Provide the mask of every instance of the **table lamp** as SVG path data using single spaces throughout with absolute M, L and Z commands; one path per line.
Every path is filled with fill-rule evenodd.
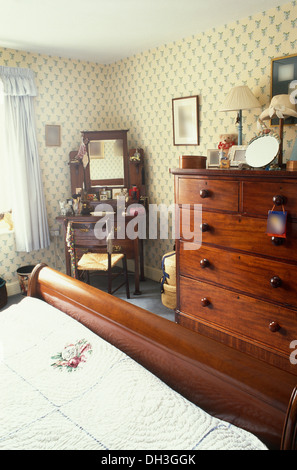
M 231 89 L 222 105 L 221 111 L 229 112 L 230 111 L 238 111 L 237 117 L 236 124 L 238 124 L 238 145 L 242 145 L 242 110 L 245 110 L 255 108 L 262 108 L 258 100 L 247 86 L 238 86 Z

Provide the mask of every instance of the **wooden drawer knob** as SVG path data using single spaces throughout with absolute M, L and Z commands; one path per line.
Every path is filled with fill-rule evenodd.
M 209 191 L 207 189 L 203 189 L 201 190 L 200 191 L 200 197 L 204 199 L 205 198 L 209 197 L 210 195 Z
M 210 230 L 210 226 L 206 223 L 202 223 L 200 226 L 200 228 L 202 232 L 206 232 Z
M 200 262 L 200 264 L 201 268 L 205 268 L 210 266 L 210 263 L 208 259 L 202 259 Z
M 279 331 L 281 327 L 280 326 L 277 322 L 274 321 L 269 324 L 269 328 L 271 332 L 275 332 Z
M 277 276 L 273 276 L 270 281 L 271 286 L 275 288 L 277 288 L 281 286 L 282 284 L 282 280 Z
M 283 244 L 284 242 L 284 238 L 276 237 L 271 237 L 271 239 L 272 243 L 276 246 L 279 246 Z
M 206 307 L 210 305 L 211 301 L 210 303 L 209 299 L 205 298 L 203 298 L 202 297 L 201 302 L 202 307 Z
M 286 198 L 284 196 L 280 195 L 275 195 L 273 198 L 273 203 L 278 206 L 280 205 L 284 205 L 286 202 Z

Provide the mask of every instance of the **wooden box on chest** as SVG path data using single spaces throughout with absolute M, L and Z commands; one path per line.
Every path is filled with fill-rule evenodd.
M 297 337 L 297 172 L 274 171 L 204 170 L 191 170 L 177 169 L 171 171 L 175 178 L 175 202 L 178 206 L 182 229 L 176 240 L 177 282 L 177 299 L 176 320 L 179 324 L 217 340 L 297 375 L 297 367 L 290 358 L 297 347 L 292 343 Z M 287 210 L 286 238 L 267 236 L 267 223 L 268 211 L 274 207 L 278 211 Z M 195 231 L 194 204 L 202 205 L 201 223 L 198 228 L 202 235 L 201 242 L 185 240 L 182 234 Z

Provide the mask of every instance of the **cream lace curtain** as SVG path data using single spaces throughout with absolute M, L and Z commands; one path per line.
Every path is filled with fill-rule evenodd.
M 4 132 L 1 136 L 4 140 L 1 144 L 1 148 L 6 150 L 0 153 L 0 160 L 1 168 L 5 170 L 4 179 L 9 182 L 9 199 L 14 223 L 16 246 L 17 251 L 28 252 L 48 247 L 50 243 L 49 231 L 42 184 L 41 179 L 39 159 L 37 146 L 35 125 L 34 98 L 37 94 L 33 72 L 29 69 L 15 68 L 0 66 L 0 79 L 2 83 L 2 91 L 4 102 Z

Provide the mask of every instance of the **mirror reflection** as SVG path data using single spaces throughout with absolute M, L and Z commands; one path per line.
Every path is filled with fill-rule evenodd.
M 124 162 L 123 141 L 119 139 L 114 140 L 95 140 L 89 142 L 90 171 L 90 176 L 91 182 L 93 181 L 105 179 L 124 179 Z
M 246 151 L 246 163 L 252 167 L 258 168 L 263 167 L 267 165 L 272 162 L 277 155 L 279 151 L 280 143 L 279 136 L 275 134 L 264 134 L 254 138 L 249 144 Z

